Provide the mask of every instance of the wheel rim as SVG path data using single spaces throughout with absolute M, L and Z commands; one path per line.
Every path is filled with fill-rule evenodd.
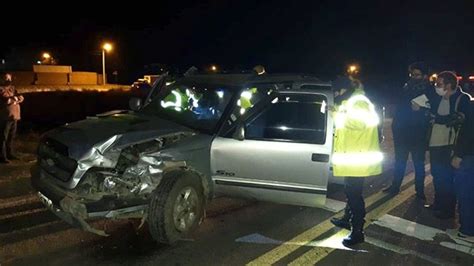
M 195 189 L 191 187 L 185 187 L 179 192 L 174 205 L 173 212 L 173 218 L 175 226 L 177 230 L 183 232 L 187 231 L 194 225 L 197 218 L 198 204 L 198 197 L 197 193 Z

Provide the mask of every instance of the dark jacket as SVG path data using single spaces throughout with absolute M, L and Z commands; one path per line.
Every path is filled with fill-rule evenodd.
M 427 131 L 429 127 L 429 114 L 424 107 L 418 111 L 413 111 L 411 100 L 423 94 L 427 95 L 430 91 L 434 90 L 429 82 L 425 80 L 415 83 L 412 81 L 407 82 L 397 97 L 397 102 L 392 124 L 393 137 L 398 141 L 401 140 L 408 145 L 418 143 L 427 143 Z
M 455 124 L 456 121 L 452 120 L 459 118 L 455 115 L 458 113 L 463 117 L 469 111 L 470 105 L 470 99 L 469 95 L 462 91 L 462 90 L 459 86 L 455 93 L 449 97 L 450 109 L 450 115 L 438 115 L 437 113 L 442 97 L 434 93 L 429 93 L 428 96 L 431 107 L 431 112 L 435 119 L 435 123 L 440 124 Z
M 467 155 L 474 156 L 474 102 L 470 101 L 468 105 L 463 124 L 461 126 L 457 141 L 455 146 L 454 155 L 458 157 L 462 158 Z

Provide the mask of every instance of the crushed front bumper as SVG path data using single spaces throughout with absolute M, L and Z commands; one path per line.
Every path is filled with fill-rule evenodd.
M 90 220 L 104 218 L 112 219 L 134 214 L 137 218 L 143 216 L 147 208 L 147 204 L 136 204 L 132 206 L 123 206 L 123 204 L 118 204 L 122 208 L 113 208 L 117 206 L 113 199 L 102 199 L 98 201 L 85 203 L 79 201 L 77 195 L 58 186 L 52 182 L 48 181 L 48 175 L 35 166 L 31 171 L 31 176 L 32 186 L 38 191 L 38 195 L 42 203 L 53 213 L 62 220 L 73 226 L 81 228 L 86 231 L 103 236 L 108 236 L 105 232 L 101 230 L 93 228 L 86 220 Z

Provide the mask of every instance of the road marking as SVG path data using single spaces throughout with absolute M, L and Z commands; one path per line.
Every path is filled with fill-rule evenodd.
M 336 213 L 344 209 L 346 204 L 345 202 L 333 199 L 328 198 L 327 197 L 326 202 L 324 209 L 330 211 L 334 213 Z
M 438 234 L 445 234 L 445 231 L 440 230 L 429 226 L 424 225 L 398 217 L 393 216 L 388 214 L 386 214 L 373 223 L 382 227 L 388 228 L 396 232 L 412 237 L 422 240 L 427 240 L 434 241 L 434 237 Z
M 260 234 L 256 233 L 241 237 L 235 240 L 235 242 L 249 243 L 256 244 L 282 245 L 293 245 L 301 247 L 301 246 L 314 247 L 321 247 L 352 251 L 361 252 L 368 252 L 365 250 L 361 250 L 353 249 L 344 246 L 340 240 L 340 238 L 346 236 L 349 231 L 345 230 L 340 230 L 338 233 L 331 237 L 323 240 L 318 241 L 304 242 L 287 242 L 270 238 Z
M 468 246 L 450 242 L 441 242 L 440 245 L 444 247 L 445 247 L 461 252 L 474 256 L 474 246 L 472 245 Z
M 389 212 L 403 203 L 415 194 L 414 185 L 412 185 L 406 189 L 398 195 L 390 200 L 385 202 L 376 208 L 366 214 L 366 221 L 371 221 L 376 220 L 380 217 Z M 324 258 L 331 253 L 334 249 L 330 250 L 323 254 L 318 250 L 314 248 L 293 261 L 290 265 L 301 265 L 314 264 Z M 371 223 L 366 223 L 364 228 L 368 227 Z M 342 239 L 338 240 L 342 242 Z M 432 182 L 430 181 L 428 184 Z
M 387 250 L 403 255 L 412 255 L 419 258 L 437 265 L 454 265 L 454 264 L 423 254 L 415 251 L 406 249 L 396 245 L 382 241 L 381 240 L 370 237 L 366 237 L 365 242 L 383 249 Z
M 248 263 L 250 265 L 274 264 L 298 249 L 298 246 L 282 244 Z M 289 240 L 288 242 L 300 242 L 307 243 L 312 241 L 335 226 L 330 221 L 331 218 L 340 216 L 340 212 L 330 217 L 322 223 L 318 224 L 302 233 Z M 366 199 L 366 205 L 368 208 L 377 202 L 389 198 L 387 194 L 381 191 L 377 192 Z M 409 196 L 413 195 L 414 191 L 412 184 L 395 198 L 388 202 L 393 202 L 397 198 L 405 198 L 408 190 L 411 192 Z M 403 186 L 411 182 L 414 180 L 414 173 L 412 172 L 404 178 Z M 319 251 L 315 247 L 312 251 L 314 255 L 319 252 L 319 256 L 323 256 L 325 254 L 329 254 L 324 250 Z M 429 166 L 425 166 L 425 169 L 429 169 Z
M 438 234 L 450 235 L 445 231 L 439 230 L 439 229 L 420 224 L 401 218 L 386 214 L 373 224 L 375 224 L 387 228 L 399 233 L 422 240 L 429 241 L 434 241 L 434 237 Z M 457 243 L 447 242 L 441 242 L 440 245 L 451 249 L 465 253 L 470 255 L 474 255 L 474 244 L 468 242 L 463 240 L 451 237 L 450 238 Z
M 459 231 L 456 229 L 447 229 L 446 232 L 447 235 L 458 244 L 466 246 L 470 246 L 474 247 L 474 243 L 472 242 L 470 242 L 458 237 L 457 235 Z

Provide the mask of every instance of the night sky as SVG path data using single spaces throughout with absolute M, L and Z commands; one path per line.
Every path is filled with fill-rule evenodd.
M 330 79 L 343 72 L 347 64 L 354 62 L 361 64 L 363 79 L 374 86 L 387 87 L 400 85 L 406 77 L 406 66 L 411 62 L 421 60 L 430 63 L 434 70 L 454 69 L 462 74 L 474 74 L 474 1 L 389 1 L 320 1 L 215 1 L 205 0 L 201 1 L 157 1 L 154 8 L 148 3 L 129 2 L 125 4 L 109 3 L 106 7 L 95 3 L 80 2 L 80 8 L 71 2 L 49 6 L 28 6 L 29 12 L 21 5 L 8 7 L 12 12 L 8 15 L 9 26 L 4 30 L 0 50 L 0 55 L 17 68 L 23 68 L 38 60 L 42 51 L 49 51 L 61 64 L 72 65 L 74 70 L 101 71 L 100 45 L 103 39 L 114 43 L 114 51 L 107 56 L 107 70 L 118 70 L 120 80 L 125 83 L 131 82 L 143 74 L 145 65 L 153 63 L 167 64 L 171 69 L 183 71 L 188 67 L 194 65 L 201 67 L 217 64 L 223 69 L 249 69 L 256 64 L 263 64 L 269 72 L 301 72 L 314 74 L 325 79 Z

